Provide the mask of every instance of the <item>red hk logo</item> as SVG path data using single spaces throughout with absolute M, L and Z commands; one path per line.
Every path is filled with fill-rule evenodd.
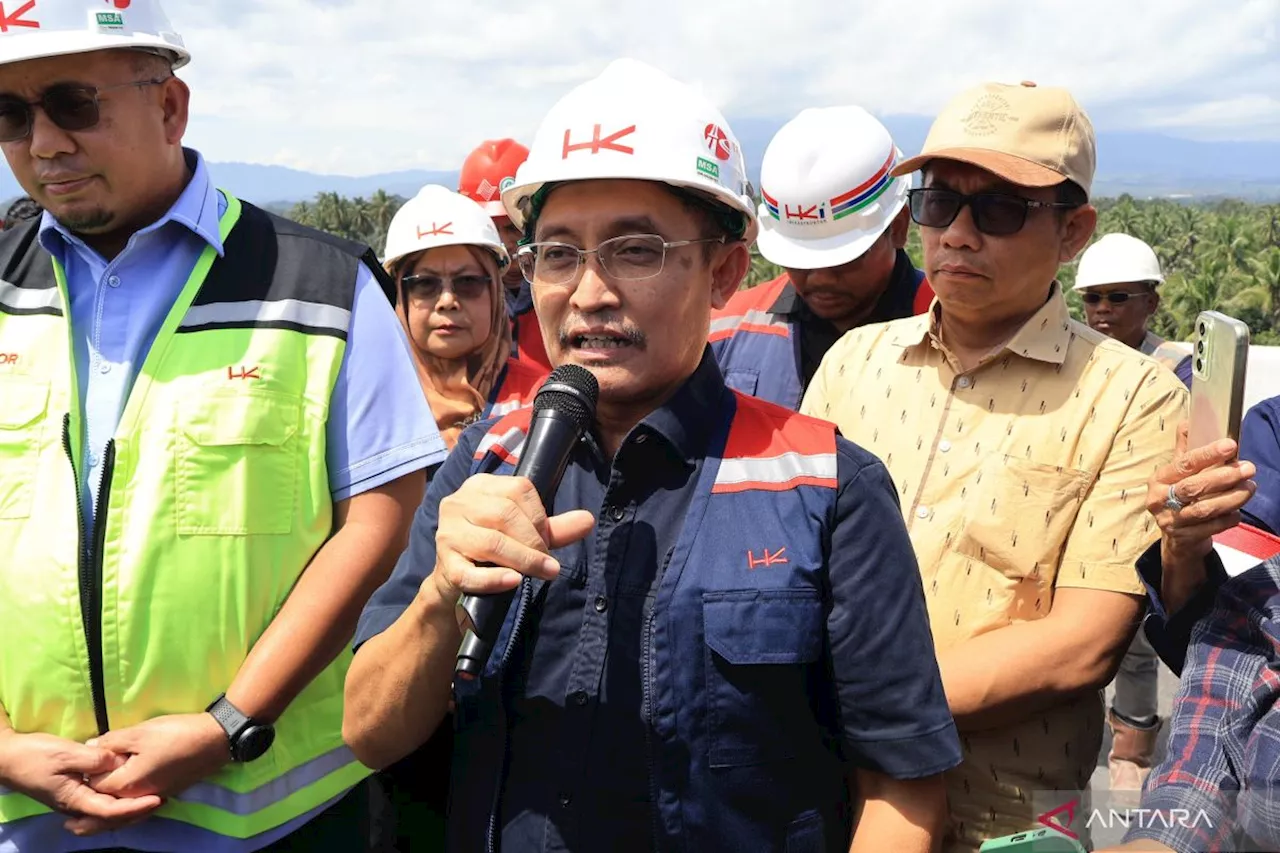
M 784 205 L 786 218 L 790 219 L 807 220 L 818 220 L 822 218 L 822 213 L 819 209 L 820 205 L 811 206 L 807 208 L 799 206 L 793 209 L 788 205 Z
M 594 124 L 592 138 L 589 142 L 571 143 L 571 130 L 566 129 L 564 135 L 562 159 L 567 159 L 570 153 L 577 151 L 585 150 L 594 155 L 604 150 L 613 151 L 629 155 L 634 154 L 634 149 L 630 146 L 619 144 L 619 141 L 635 132 L 637 128 L 634 124 L 603 137 L 601 135 L 602 129 L 600 124 Z
M 238 372 L 230 366 L 227 367 L 227 376 L 228 380 L 262 380 L 259 371 L 261 366 L 254 366 L 250 368 L 240 367 Z
M 33 11 L 36 5 L 36 0 L 29 0 L 11 13 L 6 10 L 4 4 L 0 2 L 0 33 L 7 33 L 12 28 L 16 27 L 37 29 L 41 26 L 38 21 L 30 20 L 25 17 L 28 13 Z
M 778 565 L 788 564 L 789 562 L 785 555 L 786 548 L 785 546 L 771 553 L 768 548 L 764 549 L 762 557 L 756 557 L 752 551 L 748 551 L 748 566 L 750 570 Z
M 727 161 L 731 154 L 731 144 L 725 131 L 715 124 L 708 124 L 704 130 L 704 138 L 708 148 L 720 161 Z
M 429 230 L 425 230 L 420 226 L 416 227 L 418 239 L 421 239 L 427 236 L 453 235 L 451 228 L 453 222 L 447 222 L 442 225 L 438 225 L 433 222 Z

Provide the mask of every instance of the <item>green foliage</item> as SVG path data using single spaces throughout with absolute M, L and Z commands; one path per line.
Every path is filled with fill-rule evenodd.
M 1172 339 L 1187 340 L 1197 312 L 1215 308 L 1249 323 L 1255 344 L 1280 344 L 1280 204 L 1260 205 L 1230 199 L 1209 204 L 1159 200 L 1140 201 L 1125 195 L 1096 202 L 1100 215 L 1095 237 L 1122 231 L 1144 240 L 1155 248 L 1166 275 L 1161 307 L 1152 325 L 1156 332 Z M 313 201 L 298 203 L 286 215 L 293 220 L 383 250 L 390 220 L 405 200 L 380 190 L 368 198 L 347 199 L 335 193 L 320 193 Z M 745 288 L 776 278 L 783 271 L 764 259 L 753 246 L 751 265 Z M 1081 302 L 1071 287 L 1075 273 L 1075 263 L 1063 267 L 1059 275 L 1075 317 L 1083 317 Z M 912 227 L 906 249 L 918 267 L 923 262 L 919 231 Z

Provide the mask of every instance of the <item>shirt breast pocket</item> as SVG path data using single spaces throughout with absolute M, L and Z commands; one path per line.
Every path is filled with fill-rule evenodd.
M 302 408 L 299 399 L 280 394 L 258 392 L 245 394 L 210 396 L 179 410 L 175 448 L 176 527 L 179 535 L 253 535 L 286 534 L 292 531 L 303 453 L 298 432 Z
M 749 396 L 755 396 L 759 378 L 759 370 L 744 368 L 730 368 L 724 372 L 724 381 L 729 388 Z
M 709 592 L 702 595 L 706 650 L 705 667 L 708 702 L 710 766 L 715 767 L 743 766 L 793 758 L 797 742 L 815 725 L 809 701 L 810 666 L 819 660 L 824 642 L 824 607 L 818 590 L 809 588 Z
M 28 518 L 32 510 L 39 446 L 46 428 L 49 391 L 48 383 L 10 377 L 0 379 L 0 479 L 0 520 L 12 520 Z

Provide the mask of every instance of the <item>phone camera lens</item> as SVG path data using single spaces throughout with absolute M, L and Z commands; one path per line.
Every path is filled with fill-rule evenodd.
M 1198 325 L 1198 333 L 1202 338 L 1206 333 L 1207 329 L 1205 324 L 1203 322 Z
M 1195 360 L 1195 368 L 1196 372 L 1203 372 L 1203 361 L 1200 357 Z
M 1198 340 L 1196 345 L 1196 349 L 1198 353 L 1203 354 L 1205 349 L 1205 344 L 1203 340 Z

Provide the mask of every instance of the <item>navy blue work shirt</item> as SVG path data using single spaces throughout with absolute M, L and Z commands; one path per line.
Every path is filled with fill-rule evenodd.
M 500 848 L 508 853 L 594 849 L 650 851 L 654 848 L 640 671 L 643 616 L 678 537 L 715 427 L 705 405 L 722 394 L 723 377 L 708 347 L 697 370 L 665 405 L 645 417 L 627 436 L 613 460 L 607 460 L 595 440 L 585 440 L 574 453 L 556 497 L 555 512 L 584 507 L 596 514 L 597 525 L 585 541 L 554 552 L 563 569 L 530 619 L 522 651 L 508 669 L 509 758 L 500 807 Z M 881 461 L 842 438 L 837 443 L 837 497 L 830 553 L 832 608 L 826 619 L 831 648 L 857 650 L 832 660 L 833 691 L 842 707 L 844 754 L 852 765 L 877 769 L 903 779 L 929 776 L 958 765 L 961 759 L 957 736 L 941 685 L 918 568 L 891 479 Z M 438 504 L 467 478 L 476 446 L 490 425 L 480 423 L 466 430 L 431 485 L 414 522 L 410 543 L 389 581 L 374 594 L 358 622 L 356 646 L 389 627 L 407 608 L 434 565 Z

